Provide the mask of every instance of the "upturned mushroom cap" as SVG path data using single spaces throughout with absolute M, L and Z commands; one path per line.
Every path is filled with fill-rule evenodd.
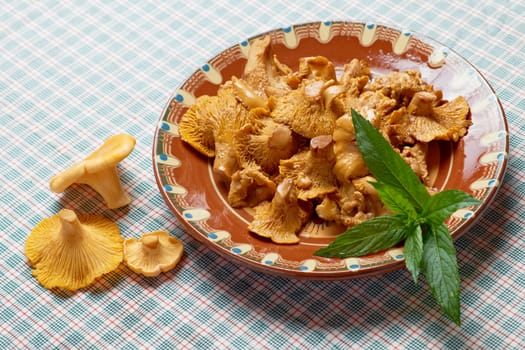
M 261 169 L 256 163 L 251 163 L 246 165 L 246 167 L 236 172 L 232 175 L 229 192 L 228 193 L 228 201 L 232 207 L 238 208 L 247 206 L 252 207 L 262 202 L 263 201 L 271 199 L 275 192 L 276 184 Z
M 192 146 L 195 150 L 208 157 L 215 157 L 215 146 L 214 131 L 218 117 L 218 110 L 216 106 L 218 103 L 218 96 L 213 96 L 203 95 L 198 97 L 195 101 L 183 115 L 179 124 L 179 131 L 182 140 Z
M 153 231 L 142 235 L 141 239 L 132 238 L 124 241 L 124 262 L 134 272 L 150 277 L 158 276 L 162 272 L 166 272 L 174 268 L 178 263 L 182 257 L 184 248 L 182 242 L 165 231 Z
M 237 99 L 233 87 L 231 83 L 226 83 L 219 89 L 218 96 L 220 104 L 217 105 L 219 116 L 214 130 L 215 152 L 215 157 L 213 161 L 213 170 L 222 177 L 227 180 L 231 178 L 232 174 L 239 169 L 238 159 L 235 147 L 235 136 L 239 129 L 249 121 L 249 112 Z
M 331 135 L 321 135 L 310 139 L 310 149 L 302 151 L 287 159 L 280 162 L 279 170 L 282 177 L 292 179 L 297 190 L 297 197 L 301 200 L 306 201 L 324 197 L 323 196 L 337 191 L 337 182 L 332 170 L 336 160 L 333 148 L 333 140 Z
M 361 81 L 366 82 L 372 77 L 371 72 L 370 66 L 368 65 L 367 61 L 354 58 L 343 66 L 343 71 L 341 76 L 339 79 L 340 84 L 341 84 L 348 88 L 356 83 L 352 79 L 364 77 L 368 78 Z M 361 88 L 365 86 L 363 85 Z
M 117 224 L 101 216 L 89 215 L 76 215 L 74 211 L 67 209 L 63 209 L 57 214 L 43 220 L 34 227 L 25 243 L 25 254 L 33 268 L 33 275 L 46 289 L 59 288 L 74 291 L 92 284 L 97 278 L 116 269 L 119 265 L 123 258 L 122 245 L 123 240 Z
M 255 108 L 250 111 L 250 122 L 241 127 L 235 137 L 235 142 L 236 152 L 239 158 L 240 166 L 245 167 L 251 162 L 255 162 L 261 166 L 262 170 L 271 175 L 277 171 L 280 159 L 286 159 L 292 156 L 297 150 L 299 146 L 299 141 L 293 134 L 291 129 L 285 124 L 276 123 L 270 116 L 268 110 L 264 108 Z
M 443 104 L 436 106 L 440 98 L 433 93 L 427 92 L 417 92 L 413 97 L 409 105 L 393 112 L 390 117 L 391 130 L 401 139 L 407 141 L 412 141 L 429 142 L 433 140 L 457 141 L 459 138 L 464 136 L 472 122 L 469 118 L 469 105 L 465 98 L 461 96 Z
M 288 125 L 296 133 L 307 138 L 312 138 L 316 136 L 323 135 L 332 134 L 337 116 L 332 109 L 330 105 L 326 105 L 324 92 L 330 87 L 335 85 L 335 80 L 326 81 L 317 79 L 304 79 L 298 89 L 290 91 L 288 94 L 275 98 L 269 99 L 269 106 L 271 110 L 271 116 L 276 122 Z M 333 101 L 334 97 L 330 96 L 330 101 Z
M 272 53 L 271 37 L 268 35 L 256 39 L 251 42 L 247 60 L 242 76 L 243 80 L 252 87 L 256 94 L 263 96 L 274 95 L 280 95 L 291 88 L 287 83 L 287 79 L 291 76 L 292 70 L 287 66 L 278 61 L 277 57 Z
M 271 54 L 271 36 L 264 36 L 256 39 L 250 44 L 250 49 L 248 55 L 247 62 L 244 68 L 243 75 L 243 79 L 251 86 L 260 93 L 264 91 L 265 87 L 269 84 L 269 80 L 267 68 Z
M 464 97 L 460 96 L 453 100 L 437 107 L 430 108 L 430 111 L 426 113 L 416 114 L 417 110 L 411 113 L 417 115 L 410 129 L 410 131 L 418 141 L 427 142 L 434 140 L 450 140 L 455 142 L 466 134 L 468 127 L 473 123 L 468 119 L 469 111 L 469 107 L 468 103 Z M 413 101 L 420 95 L 427 94 L 422 92 L 414 95 Z M 411 104 L 408 108 L 410 113 Z
M 310 57 L 304 57 L 300 58 L 299 63 L 299 68 L 296 74 L 301 79 L 318 79 L 326 81 L 333 80 L 337 80 L 334 64 L 324 56 L 312 56 Z
M 277 186 L 275 195 L 271 202 L 262 202 L 256 209 L 253 221 L 249 224 L 248 229 L 260 236 L 270 238 L 273 242 L 281 244 L 294 244 L 299 242 L 299 238 L 296 234 L 308 218 L 307 214 L 301 208 L 297 199 L 296 190 L 292 179 L 286 179 Z
M 375 91 L 381 91 L 386 96 L 396 100 L 403 105 L 407 105 L 410 101 L 415 93 L 422 91 L 432 92 L 434 90 L 432 85 L 426 83 L 421 76 L 421 72 L 412 70 L 406 70 L 399 72 L 396 71 L 389 74 L 379 76 L 369 82 L 364 88 L 364 90 Z
M 106 139 L 102 146 L 82 161 L 74 165 L 55 176 L 50 181 L 50 187 L 53 192 L 60 193 L 70 186 L 75 183 L 82 184 L 87 184 L 101 195 L 110 209 L 118 208 L 129 204 L 131 200 L 123 190 L 119 175 L 116 167 L 118 163 L 128 156 L 134 148 L 136 141 L 133 136 L 126 134 L 117 134 Z

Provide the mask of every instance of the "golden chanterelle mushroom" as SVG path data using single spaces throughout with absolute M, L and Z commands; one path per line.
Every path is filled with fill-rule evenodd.
M 150 277 L 157 276 L 162 272 L 166 272 L 174 268 L 178 263 L 182 257 L 184 248 L 182 242 L 165 231 L 153 231 L 142 235 L 141 239 L 132 238 L 124 241 L 124 263 L 134 272 Z
M 79 162 L 55 176 L 50 181 L 50 187 L 53 192 L 60 193 L 70 186 L 75 183 L 82 184 L 87 184 L 101 195 L 110 209 L 114 209 L 128 205 L 131 201 L 128 195 L 123 189 L 116 165 L 129 155 L 134 148 L 136 141 L 133 136 L 126 134 L 118 134 L 106 139 L 102 146 L 82 161 Z
M 92 284 L 97 278 L 116 269 L 122 261 L 123 256 L 122 239 L 118 225 L 105 217 L 93 215 L 77 215 L 73 210 L 63 209 L 57 214 L 43 220 L 34 227 L 25 243 L 25 254 L 33 268 L 33 276 L 47 289 L 58 288 L 74 291 Z

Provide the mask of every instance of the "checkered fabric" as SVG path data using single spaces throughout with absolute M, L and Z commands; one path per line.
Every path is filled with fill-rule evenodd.
M 347 1 L 194 1 L 58 1 L 0 0 L 0 349 L 32 348 L 127 349 L 151 348 L 238 349 L 347 349 L 522 349 L 525 344 L 525 199 L 525 39 L 525 4 L 521 1 L 412 1 L 370 0 L 365 2 Z M 222 50 L 256 34 L 287 25 L 328 19 L 333 20 L 362 20 L 389 24 L 431 37 L 458 52 L 481 71 L 500 97 L 508 120 L 511 146 L 506 175 L 495 201 L 468 233 L 456 241 L 462 284 L 462 328 L 455 326 L 440 310 L 423 280 L 416 286 L 404 269 L 377 277 L 341 282 L 298 281 L 261 274 L 233 263 L 190 238 L 163 201 L 154 179 L 151 157 L 154 129 L 171 94 L 193 71 Z M 186 254 L 177 268 L 154 279 L 131 273 L 124 266 L 77 293 L 52 292 L 41 287 L 32 275 L 22 250 L 32 226 L 64 207 L 105 215 L 118 223 L 125 238 L 158 229 L 167 230 L 184 242 Z M 136 148 L 119 169 L 134 204 L 124 209 L 108 210 L 92 189 L 75 185 L 60 196 L 48 190 L 49 178 L 93 151 L 106 137 L 121 132 L 132 134 L 137 138 Z

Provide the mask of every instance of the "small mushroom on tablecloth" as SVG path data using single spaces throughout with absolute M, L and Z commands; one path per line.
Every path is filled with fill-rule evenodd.
M 124 253 L 124 263 L 134 272 L 150 277 L 158 276 L 162 272 L 166 272 L 174 268 L 178 263 L 182 257 L 184 248 L 182 242 L 165 231 L 153 231 L 142 235 L 141 239 L 132 238 L 125 240 L 123 245 Z
M 32 230 L 25 243 L 25 254 L 33 268 L 33 275 L 46 289 L 59 288 L 74 291 L 92 284 L 95 279 L 116 269 L 122 261 L 123 256 L 122 239 L 118 225 L 105 217 L 93 215 L 77 215 L 74 211 L 67 209 L 62 209 L 55 215 L 44 219 Z
M 131 200 L 123 190 L 119 175 L 117 170 L 116 165 L 130 154 L 134 147 L 136 142 L 135 138 L 127 134 L 119 134 L 106 139 L 102 146 L 82 161 L 74 165 L 55 176 L 50 181 L 50 187 L 53 192 L 60 193 L 70 186 L 75 183 L 89 185 L 103 197 L 108 207 L 111 209 L 122 207 L 129 204 Z

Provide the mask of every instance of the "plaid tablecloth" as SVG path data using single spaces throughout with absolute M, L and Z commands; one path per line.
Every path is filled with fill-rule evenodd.
M 223 348 L 256 349 L 260 348 L 451 349 L 517 349 L 525 346 L 525 209 L 525 122 L 525 4 L 521 1 L 410 1 L 370 0 L 365 2 L 341 1 L 264 2 L 227 0 L 209 1 L 52 1 L 0 0 L 0 349 L 31 348 L 125 348 Z M 390 24 L 429 36 L 459 52 L 482 72 L 500 96 L 510 127 L 510 151 L 507 172 L 495 201 L 470 231 L 456 241 L 461 278 L 462 328 L 456 326 L 441 312 L 423 281 L 416 286 L 404 269 L 373 278 L 338 282 L 299 281 L 265 275 L 234 264 L 191 238 L 167 207 L 157 189 L 152 169 L 151 152 L 156 123 L 172 92 L 197 68 L 223 49 L 264 31 L 299 23 L 326 20 L 356 19 Z M 177 268 L 156 278 L 142 278 L 123 267 L 97 281 L 93 286 L 76 293 L 52 292 L 41 287 L 32 276 L 22 249 L 32 226 L 66 206 L 104 215 L 118 222 L 125 238 L 162 228 L 183 241 L 187 253 Z M 106 138 L 121 131 L 137 137 L 136 148 L 119 169 L 134 204 L 125 209 L 108 210 L 91 189 L 77 186 L 59 196 L 48 189 L 49 178 L 89 153 Z

